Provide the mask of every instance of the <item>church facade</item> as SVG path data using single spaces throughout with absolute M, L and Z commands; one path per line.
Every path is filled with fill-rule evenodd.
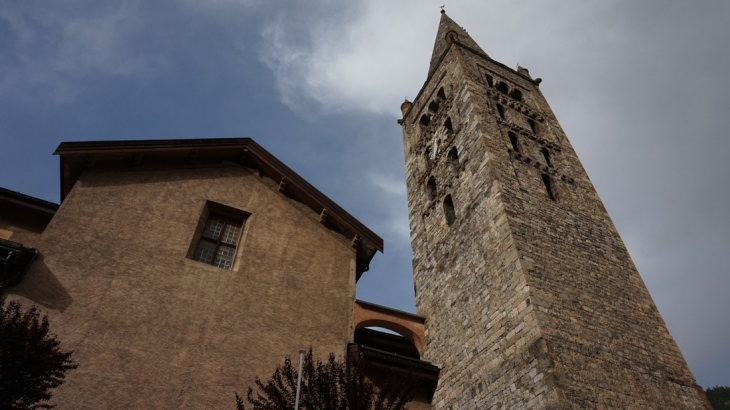
M 513 70 L 491 59 L 455 22 L 442 13 L 427 80 L 415 100 L 403 103 L 403 130 L 418 315 L 355 300 L 355 285 L 376 253 L 383 250 L 383 240 L 251 139 L 225 139 L 65 142 L 57 148 L 61 170 L 61 205 L 0 189 L 0 253 L 5 269 L 0 277 L 8 298 L 41 307 L 49 315 L 51 327 L 79 365 L 53 394 L 59 409 L 143 408 L 186 409 L 233 407 L 233 393 L 244 393 L 256 376 L 267 378 L 283 358 L 311 345 L 315 354 L 357 355 L 368 362 L 374 379 L 393 372 L 409 374 L 418 381 L 417 397 L 409 409 L 710 408 L 665 326 L 605 209 L 534 79 L 522 68 Z M 402 337 L 369 329 L 375 326 L 391 329 Z

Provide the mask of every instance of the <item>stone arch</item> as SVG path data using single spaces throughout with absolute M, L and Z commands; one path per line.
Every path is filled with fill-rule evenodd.
M 507 84 L 501 81 L 497 83 L 496 88 L 499 91 L 503 93 L 508 95 L 509 93 L 509 88 Z
M 436 113 L 438 111 L 439 105 L 437 101 L 431 101 L 429 105 L 428 106 L 428 111 L 432 113 Z
M 353 313 L 353 330 L 368 327 L 381 327 L 395 332 L 401 335 L 411 342 L 419 353 L 419 356 L 423 354 L 425 347 L 424 318 L 413 314 L 377 305 L 362 301 L 356 300 L 354 304 Z

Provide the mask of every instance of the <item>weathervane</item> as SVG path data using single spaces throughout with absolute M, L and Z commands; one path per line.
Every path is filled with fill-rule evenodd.
M 445 13 L 445 5 L 441 5 L 443 6 L 440 6 L 441 12 L 442 14 Z

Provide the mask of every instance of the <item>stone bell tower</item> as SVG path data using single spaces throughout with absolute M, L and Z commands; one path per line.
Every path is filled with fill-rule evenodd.
M 402 104 L 409 211 L 418 313 L 426 318 L 426 348 L 423 358 L 442 367 L 439 384 L 432 402 L 434 409 L 481 409 L 504 408 L 539 409 L 588 408 L 643 409 L 710 408 L 653 302 L 618 233 L 572 147 L 539 88 L 540 79 L 533 79 L 525 68 L 512 69 L 492 59 L 447 15 L 442 13 L 426 82 L 414 101 Z

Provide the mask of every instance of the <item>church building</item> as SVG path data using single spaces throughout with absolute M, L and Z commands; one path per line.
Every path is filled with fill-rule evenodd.
M 283 358 L 311 345 L 316 357 L 356 355 L 366 361 L 374 379 L 384 375 L 409 374 L 418 382 L 417 394 L 409 409 L 710 409 L 708 402 L 676 346 L 601 201 L 538 85 L 525 68 L 512 69 L 490 58 L 461 27 L 442 12 L 427 78 L 415 100 L 403 102 L 400 123 L 403 132 L 417 315 L 355 299 L 355 285 L 377 252 L 385 249 L 382 239 L 250 138 L 62 142 L 55 151 L 60 161 L 60 205 L 0 188 L 0 284 L 6 286 L 3 297 L 40 307 L 49 317 L 51 327 L 79 365 L 52 394 L 58 409 L 160 408 L 167 409 L 234 408 L 234 392 L 244 393 L 255 377 L 268 378 Z M 371 327 L 387 328 L 400 335 L 377 331 Z

